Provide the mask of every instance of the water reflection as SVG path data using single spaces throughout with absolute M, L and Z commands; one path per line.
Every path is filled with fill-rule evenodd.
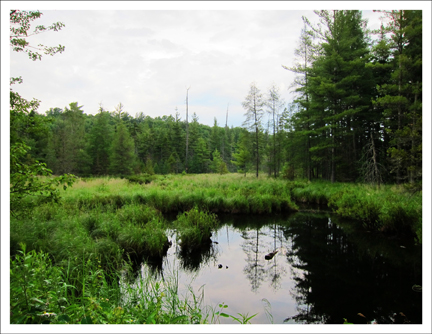
M 213 243 L 203 243 L 200 247 L 190 248 L 181 247 L 177 244 L 177 252 L 181 267 L 182 268 L 190 272 L 198 271 L 200 267 L 205 266 L 212 260 L 215 261 L 217 258 L 217 250 Z
M 324 323 L 333 324 L 340 323 L 343 318 L 355 323 L 364 323 L 374 321 L 378 323 L 396 323 L 401 322 L 422 323 L 421 294 L 413 291 L 412 286 L 421 282 L 421 250 L 413 245 L 408 245 L 401 248 L 397 243 L 368 234 L 358 232 L 346 235 L 340 227 L 331 220 L 309 215 L 299 215 L 291 220 L 290 228 L 285 232 L 286 237 L 292 239 L 293 247 L 287 254 L 287 259 L 293 268 L 301 269 L 305 275 L 292 275 L 296 285 L 292 292 L 297 304 L 297 314 L 286 319 L 302 323 Z M 420 259 L 412 262 L 407 259 Z
M 421 293 L 412 290 L 413 285 L 421 285 L 421 248 L 399 240 L 390 240 L 354 230 L 351 223 L 345 223 L 327 215 L 297 213 L 291 216 L 219 216 L 223 224 L 212 236 L 213 243 L 209 243 L 198 249 L 183 249 L 177 243 L 173 234 L 173 244 L 163 261 L 162 268 L 178 268 L 180 284 L 189 284 L 194 276 L 193 286 L 197 289 L 205 285 L 205 304 L 213 306 L 223 302 L 229 306 L 226 312 L 234 315 L 241 313 L 258 314 L 251 323 L 269 323 L 265 310 L 263 299 L 270 301 L 274 323 L 342 323 L 344 318 L 353 323 L 364 323 L 374 321 L 378 323 L 396 323 L 406 321 L 422 323 Z M 270 260 L 266 260 L 265 255 L 276 250 L 279 252 Z M 222 319 L 221 322 L 232 323 L 231 319 Z

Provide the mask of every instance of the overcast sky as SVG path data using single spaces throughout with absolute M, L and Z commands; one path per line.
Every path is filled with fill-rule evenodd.
M 195 112 L 201 123 L 212 125 L 215 117 L 220 125 L 224 126 L 227 107 L 229 103 L 229 114 L 228 125 L 241 126 L 245 112 L 241 105 L 253 81 L 264 94 L 273 84 L 277 86 L 283 99 L 288 102 L 294 98 L 289 88 L 295 76 L 280 65 L 292 66 L 294 61 L 294 51 L 298 44 L 304 16 L 313 21 L 317 20 L 312 3 L 306 2 L 301 5 L 289 2 L 267 3 L 244 2 L 234 7 L 187 5 L 159 2 L 154 6 L 137 3 L 121 6 L 117 3 L 106 2 L 91 6 L 79 2 L 74 6 L 44 5 L 39 8 L 44 16 L 34 22 L 45 25 L 60 21 L 66 25 L 60 32 L 48 32 L 28 38 L 32 45 L 42 44 L 52 46 L 60 44 L 66 47 L 65 52 L 54 56 L 44 56 L 41 61 L 32 61 L 23 53 L 10 52 L 10 76 L 22 76 L 23 84 L 13 86 L 23 97 L 41 99 L 40 114 L 53 107 L 64 108 L 72 102 L 78 102 L 87 114 L 96 114 L 101 103 L 105 110 L 113 111 L 120 102 L 124 105 L 124 110 L 133 116 L 140 112 L 153 117 L 174 114 L 177 107 L 182 119 L 185 119 L 186 88 L 189 87 L 189 115 Z M 370 28 L 378 28 L 381 14 L 372 12 L 374 2 L 369 2 L 356 8 L 365 8 L 363 16 L 368 19 Z

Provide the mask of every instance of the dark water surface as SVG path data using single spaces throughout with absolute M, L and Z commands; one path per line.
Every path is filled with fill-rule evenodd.
M 220 216 L 221 226 L 212 236 L 213 243 L 191 253 L 185 253 L 173 237 L 173 243 L 162 263 L 162 271 L 178 271 L 180 288 L 190 284 L 196 293 L 204 285 L 204 304 L 215 307 L 222 302 L 229 306 L 222 311 L 235 316 L 239 313 L 252 315 L 258 313 L 250 322 L 257 324 L 308 323 L 343 324 L 344 318 L 353 323 L 375 322 L 384 324 L 409 322 L 415 324 L 422 323 L 422 293 L 414 290 L 413 285 L 422 285 L 422 261 L 421 247 L 405 241 L 387 238 L 363 231 L 356 231 L 352 224 L 327 214 L 297 213 L 289 216 L 278 215 L 266 216 L 234 215 Z M 265 255 L 275 250 L 279 250 L 271 260 L 266 260 Z M 232 319 L 220 318 L 221 323 L 235 323 Z

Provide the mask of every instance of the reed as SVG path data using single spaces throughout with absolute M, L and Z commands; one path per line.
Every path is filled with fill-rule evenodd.
M 209 317 L 202 305 L 203 290 L 199 293 L 195 293 L 191 288 L 187 287 L 189 294 L 181 298 L 179 294 L 178 275 L 165 273 L 163 281 L 148 274 L 140 275 L 138 281 L 131 282 L 126 279 L 129 267 L 125 265 L 123 271 L 108 272 L 103 269 L 97 257 L 92 257 L 87 260 L 79 261 L 69 260 L 64 267 L 54 265 L 48 255 L 44 252 L 28 251 L 23 244 L 15 258 L 11 260 L 11 287 L 10 303 L 11 307 L 10 318 L 11 324 L 182 324 L 207 323 Z

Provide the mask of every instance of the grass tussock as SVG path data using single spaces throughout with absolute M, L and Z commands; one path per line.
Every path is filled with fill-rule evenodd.
M 189 248 L 197 248 L 203 243 L 209 243 L 212 232 L 218 225 L 218 220 L 216 215 L 208 212 L 202 211 L 195 207 L 189 211 L 179 214 L 175 223 L 178 230 L 178 238 L 180 239 L 182 247 Z

